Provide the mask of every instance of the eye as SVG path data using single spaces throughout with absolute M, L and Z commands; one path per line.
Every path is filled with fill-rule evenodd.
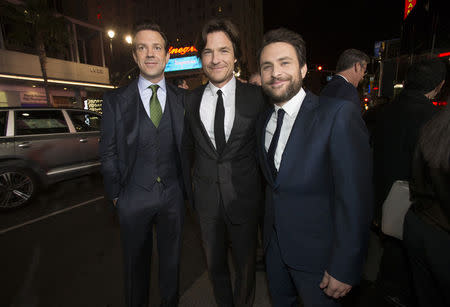
M 284 61 L 280 64 L 283 66 L 289 65 L 290 63 L 286 61 Z
M 158 51 L 159 51 L 163 48 L 160 46 L 155 46 L 155 48 L 154 49 Z

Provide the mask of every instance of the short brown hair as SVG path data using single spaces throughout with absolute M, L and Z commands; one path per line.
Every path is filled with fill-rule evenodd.
M 370 59 L 368 55 L 363 52 L 359 50 L 353 49 L 347 49 L 339 56 L 336 67 L 336 72 L 341 72 L 348 69 L 352 67 L 357 63 L 360 63 L 362 66 L 365 61 L 366 64 L 370 62 Z
M 199 39 L 198 48 L 200 56 L 201 55 L 206 45 L 207 41 L 207 35 L 214 32 L 224 32 L 228 37 L 232 43 L 233 47 L 234 55 L 238 61 L 241 55 L 241 51 L 240 38 L 238 29 L 234 23 L 227 19 L 221 18 L 216 18 L 218 19 L 213 19 L 207 22 L 204 26 L 201 33 L 201 39 Z
M 258 61 L 259 63 L 262 50 L 268 45 L 273 43 L 282 42 L 287 43 L 293 46 L 296 52 L 300 67 L 303 67 L 306 63 L 306 46 L 304 41 L 301 35 L 295 32 L 285 28 L 279 28 L 270 31 L 265 34 L 263 38 L 263 42 L 261 47 L 258 53 Z
M 134 25 L 132 36 L 133 38 L 133 52 L 135 52 L 136 48 L 136 47 L 134 43 L 134 39 L 139 31 L 149 30 L 157 32 L 161 35 L 163 39 L 165 44 L 164 49 L 165 49 L 167 53 L 169 49 L 169 43 L 168 39 L 166 35 L 161 29 L 159 25 L 154 23 L 146 20 L 139 22 Z

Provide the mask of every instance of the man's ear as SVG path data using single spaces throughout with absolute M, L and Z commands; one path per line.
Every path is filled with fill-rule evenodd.
M 306 75 L 307 71 L 307 66 L 305 63 L 302 68 L 301 66 L 300 72 L 301 70 L 302 79 L 304 79 Z
M 170 58 L 170 52 L 167 52 L 166 57 L 165 65 L 166 63 L 166 66 Z

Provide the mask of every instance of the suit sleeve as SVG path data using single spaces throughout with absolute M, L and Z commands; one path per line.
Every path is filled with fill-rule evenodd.
M 103 175 L 106 194 L 109 199 L 114 199 L 118 197 L 120 190 L 120 175 L 118 167 L 118 161 L 115 122 L 116 124 L 116 115 L 111 103 L 111 93 L 105 93 L 103 100 L 102 120 L 101 129 L 101 134 L 99 148 L 99 152 L 101 163 L 101 170 Z
M 334 201 L 332 210 L 334 233 L 332 252 L 330 258 L 328 273 L 339 281 L 354 285 L 360 280 L 363 263 L 366 254 L 370 223 L 373 210 L 372 159 L 368 133 L 359 111 L 353 103 L 344 103 L 336 113 L 334 120 L 330 142 L 330 151 L 334 191 Z

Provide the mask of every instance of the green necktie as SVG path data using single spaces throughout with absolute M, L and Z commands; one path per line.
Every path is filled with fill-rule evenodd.
M 153 91 L 150 101 L 150 118 L 155 126 L 156 127 L 158 127 L 162 117 L 162 109 L 160 103 L 158 99 L 157 92 L 159 85 L 155 84 L 148 87 Z

